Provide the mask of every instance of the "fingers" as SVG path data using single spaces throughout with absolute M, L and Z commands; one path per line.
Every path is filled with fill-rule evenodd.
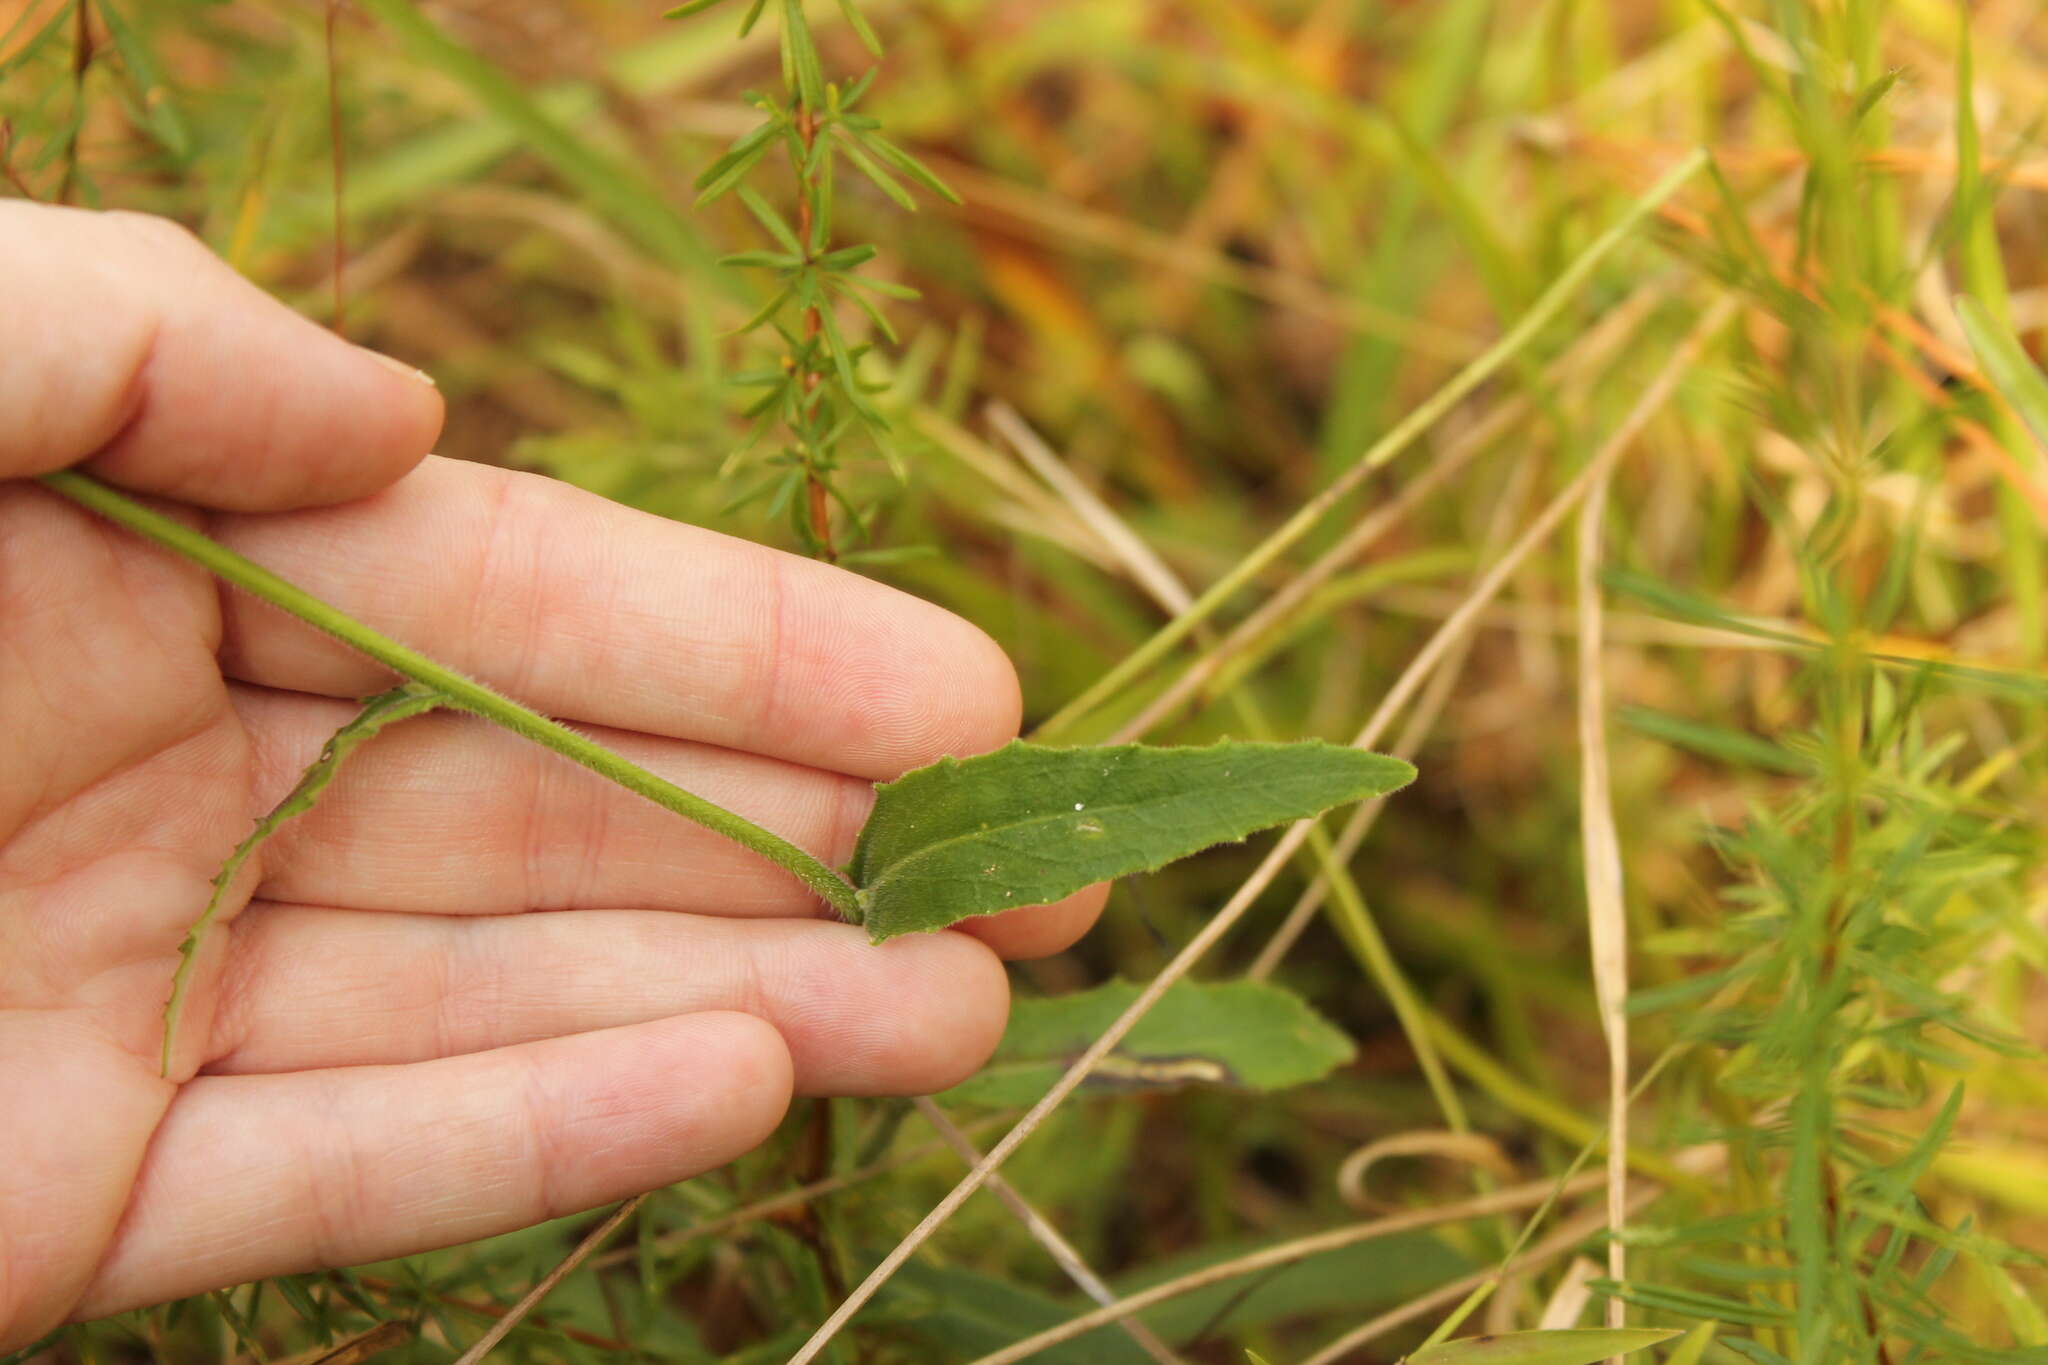
M 266 847 L 263 895 L 272 900 L 449 915 L 482 915 L 619 906 L 742 917 L 812 916 L 823 907 L 796 879 L 749 851 L 547 751 L 472 717 L 438 714 L 395 726 L 355 753 L 312 811 L 285 825 Z M 873 799 L 870 782 L 714 746 L 591 727 L 591 736 L 662 776 L 768 827 L 837 867 L 847 862 Z M 259 805 L 267 806 L 288 791 L 327 738 L 354 712 L 353 704 L 241 686 L 234 700 L 257 753 Z M 1066 947 L 1091 925 L 1103 899 L 1098 889 L 1053 907 L 972 920 L 960 926 L 1006 957 L 1042 956 Z
M 115 1242 L 74 1316 L 83 1319 L 267 1276 L 366 1262 L 490 1236 L 667 1184 L 729 1161 L 762 1141 L 781 1118 L 790 1096 L 790 1059 L 773 1027 L 744 1014 L 707 1012 L 411 1066 L 351 1068 L 284 1075 L 203 1077 L 185 1086 L 156 1133 Z
M 954 928 L 980 939 L 1005 960 L 1024 960 L 1042 958 L 1060 953 L 1082 938 L 1100 917 L 1111 889 L 1105 882 L 1085 889 L 1051 905 L 1010 910 L 997 914 L 960 921 Z
M 733 1009 L 772 1023 L 790 1050 L 798 1094 L 893 1095 L 929 1093 L 959 1082 L 987 1059 L 1006 1025 L 1008 991 L 1004 970 L 988 948 L 959 934 L 919 935 L 873 947 L 855 927 L 814 921 L 743 922 L 627 909 L 462 920 L 258 904 L 237 921 L 208 1071 L 238 1073 L 421 1061 L 687 1013 Z
M 887 778 L 945 754 L 980 752 L 1014 736 L 1020 708 L 1015 674 L 999 649 L 979 630 L 940 608 L 832 567 L 624 508 L 554 481 L 475 465 L 432 459 L 375 499 L 348 506 L 272 517 L 217 519 L 215 533 L 235 548 L 350 613 L 541 710 L 570 719 L 742 749 L 861 776 Z M 236 677 L 274 687 L 354 697 L 387 685 L 378 669 L 298 623 L 236 594 L 230 600 L 223 660 Z
M 731 841 L 552 753 L 474 717 L 441 713 L 397 724 L 355 753 L 311 812 L 287 824 L 265 849 L 263 895 L 274 900 L 453 915 L 617 906 L 749 916 L 810 916 L 822 905 L 788 873 Z M 588 726 L 591 737 L 688 789 L 762 824 L 837 866 L 847 860 L 871 799 L 871 783 L 748 753 Z M 266 807 L 288 791 L 325 741 L 355 710 L 355 705 L 243 686 L 233 696 L 258 755 L 259 798 Z
M 442 404 L 428 381 L 330 335 L 243 280 L 181 229 L 163 220 L 122 213 L 105 214 L 7 201 L 0 211 L 0 356 L 0 478 L 26 477 L 83 461 L 96 474 L 138 490 L 212 507 L 253 510 L 308 506 L 360 497 L 400 476 L 430 448 L 441 424 Z
M 40 1010 L 15 1006 L 0 1013 L 0 1115 L 4 1115 L 5 1165 L 0 1184 L 0 1356 L 27 1346 L 61 1323 L 90 1280 L 97 1254 L 117 1227 L 128 1182 L 141 1163 L 146 1138 L 171 1102 L 174 1086 L 139 1068 L 136 1058 L 85 1010 Z

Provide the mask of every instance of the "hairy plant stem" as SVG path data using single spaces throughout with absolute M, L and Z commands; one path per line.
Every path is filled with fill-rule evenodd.
M 203 940 L 227 902 L 240 872 L 254 853 L 287 822 L 311 809 L 323 789 L 330 783 L 351 751 L 390 724 L 430 712 L 449 700 L 440 690 L 415 682 L 366 699 L 362 711 L 337 731 L 292 789 L 234 849 L 213 881 L 213 892 L 199 917 L 192 923 L 179 947 L 179 960 L 164 1013 L 164 1029 L 160 1052 L 160 1074 L 170 1078 L 183 1008 Z
M 200 565 L 219 578 L 287 612 L 402 675 L 442 693 L 448 706 L 480 717 L 567 757 L 625 788 L 734 841 L 785 868 L 852 922 L 861 918 L 853 887 L 827 864 L 783 838 L 636 765 L 577 732 L 384 635 L 177 520 L 142 505 L 87 476 L 69 470 L 43 475 L 39 481 L 52 491 Z

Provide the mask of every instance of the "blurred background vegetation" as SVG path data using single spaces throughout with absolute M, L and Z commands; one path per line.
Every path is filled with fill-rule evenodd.
M 862 360 L 888 424 L 841 475 L 853 565 L 978 620 L 1018 661 L 1032 719 L 1080 741 L 1134 728 L 1163 743 L 1256 732 L 1348 740 L 1416 666 L 1381 746 L 1413 753 L 1422 780 L 1387 806 L 1325 910 L 1301 909 L 1315 863 L 1282 874 L 1200 974 L 1265 975 L 1298 991 L 1357 1040 L 1357 1058 L 1322 1083 L 1255 1099 L 1220 1089 L 1082 1093 L 1005 1170 L 1120 1296 L 1261 1247 L 1562 1174 L 1608 1132 L 1610 1079 L 1588 924 L 1627 930 L 1635 1101 L 1626 1287 L 1607 1283 L 1602 1196 L 1584 1181 L 1529 1228 L 1524 1257 L 1493 1278 L 1532 1211 L 1447 1221 L 1229 1278 L 1032 1357 L 1052 1361 L 1394 1361 L 1479 1285 L 1491 1290 L 1460 1331 L 1594 1323 L 1617 1291 L 1637 1323 L 1714 1327 L 1709 1361 L 2048 1360 L 2048 1013 L 2046 391 L 2019 351 L 2048 336 L 2048 12 L 2022 0 L 1728 0 L 865 0 L 887 53 L 862 107 L 960 195 L 910 212 L 851 175 L 837 189 L 841 238 L 881 247 L 865 271 L 922 294 L 882 305 L 902 338 Z M 443 453 L 543 471 L 654 512 L 805 550 L 745 438 L 748 372 L 784 363 L 771 334 L 739 335 L 765 284 L 718 258 L 763 247 L 761 225 L 731 196 L 697 210 L 696 178 L 759 119 L 742 95 L 781 90 L 773 19 L 738 39 L 739 4 L 678 21 L 614 0 L 0 0 L 5 194 L 170 214 L 295 307 L 433 373 L 451 404 Z M 763 1153 L 654 1198 L 496 1348 L 508 1360 L 781 1361 L 964 1169 L 905 1102 L 806 1103 Z M 282 1280 L 70 1332 L 50 1360 L 450 1360 L 565 1256 L 596 1216 L 394 1264 Z M 833 1350 L 840 1362 L 970 1361 L 1091 1308 L 1009 1210 L 985 1193 L 952 1220 Z M 1386 460 L 1187 642 L 1085 711 L 1063 710 L 1526 314 L 1561 271 L 1696 146 L 1712 158 L 1484 382 Z M 1252 870 L 1256 843 L 1120 888 L 1102 927 L 1073 952 L 1014 971 L 1023 997 L 1152 975 Z M 833 2 L 809 9 L 827 74 L 845 80 L 876 64 Z M 1587 893 L 1611 817 L 1625 895 Z M 748 182 L 787 212 L 793 187 L 770 160 Z M 1002 1116 L 955 1106 L 985 1148 Z

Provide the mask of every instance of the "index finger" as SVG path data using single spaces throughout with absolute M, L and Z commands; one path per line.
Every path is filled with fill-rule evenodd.
M 979 629 L 944 609 L 858 575 L 708 530 L 635 511 L 549 478 L 432 458 L 381 495 L 345 506 L 258 517 L 222 516 L 211 525 L 216 538 L 343 611 L 526 704 L 561 718 L 764 754 L 813 767 L 884 780 L 945 755 L 977 754 L 1015 736 L 1021 708 L 1016 674 L 1000 648 Z M 293 691 L 354 698 L 389 684 L 382 668 L 256 600 L 236 594 L 226 598 L 223 667 L 240 680 Z
M 180 227 L 158 218 L 0 201 L 0 472 L 0 478 L 26 478 L 75 464 L 130 489 L 218 509 L 269 510 L 338 502 L 365 495 L 401 476 L 430 449 L 442 421 L 441 400 L 426 377 L 333 335 L 249 284 Z

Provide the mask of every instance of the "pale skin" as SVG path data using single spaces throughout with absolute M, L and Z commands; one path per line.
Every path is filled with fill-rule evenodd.
M 73 465 L 166 508 L 357 617 L 597 737 L 655 772 L 765 825 L 835 865 L 845 862 L 877 778 L 1008 740 L 1020 719 L 1016 676 L 988 637 L 937 607 L 822 565 L 621 508 L 541 478 L 431 458 L 443 411 L 432 385 L 297 318 L 165 222 L 0 202 L 0 1148 L 0 1351 L 28 1343 L 57 1325 L 274 1274 L 351 1264 L 469 1240 L 600 1204 L 718 1167 L 764 1140 L 796 1095 L 903 1095 L 940 1089 L 972 1073 L 1000 1037 L 1009 999 L 1000 960 L 1059 951 L 1093 923 L 1101 891 L 875 947 L 838 922 L 784 870 L 541 749 L 459 714 L 405 721 L 361 750 L 315 809 L 263 848 L 203 949 L 168 1079 L 159 1075 L 162 1011 L 181 939 L 225 856 L 367 694 L 392 682 L 376 665 L 23 479 Z

